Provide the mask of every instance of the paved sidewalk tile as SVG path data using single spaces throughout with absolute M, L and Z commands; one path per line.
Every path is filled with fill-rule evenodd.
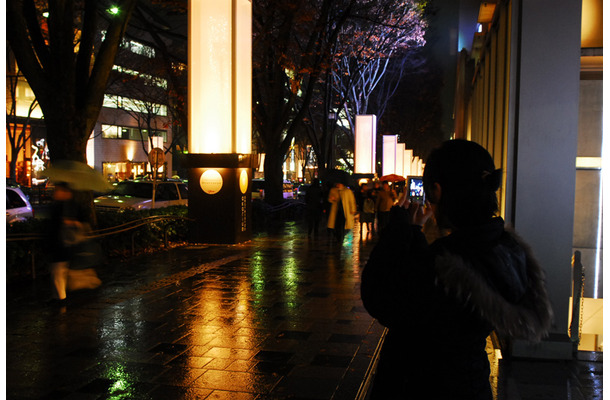
M 44 303 L 50 295 L 48 283 L 38 281 L 19 289 L 9 288 L 7 306 L 7 396 L 13 399 L 353 399 L 359 389 L 383 329 L 364 311 L 359 298 L 360 271 L 372 246 L 372 241 L 360 241 L 357 232 L 348 235 L 343 245 L 335 244 L 326 233 L 315 239 L 307 239 L 298 223 L 287 223 L 272 235 L 260 234 L 244 245 L 189 246 L 108 266 L 99 271 L 104 285 L 95 291 L 71 293 L 67 306 L 58 309 Z
M 71 293 L 65 308 L 45 304 L 50 295 L 50 281 L 43 279 L 7 287 L 6 316 L 6 398 L 11 400 L 54 399 L 134 399 L 321 400 L 355 400 L 383 331 L 382 327 L 365 312 L 359 297 L 360 272 L 373 246 L 371 239 L 361 240 L 356 231 L 349 235 L 343 245 L 336 245 L 326 233 L 315 239 L 307 239 L 298 223 L 289 222 L 270 229 L 273 233 L 257 234 L 250 242 L 240 245 L 212 246 L 188 246 L 105 266 L 99 272 L 104 283 L 98 290 Z M 496 400 L 552 399 L 597 400 L 602 398 L 603 362 L 581 359 L 569 361 L 492 359 L 496 352 L 490 351 L 492 362 L 492 386 Z

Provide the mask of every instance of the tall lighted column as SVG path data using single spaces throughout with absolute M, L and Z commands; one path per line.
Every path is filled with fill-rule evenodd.
M 405 176 L 404 165 L 405 147 L 405 143 L 397 143 L 395 169 L 396 169 L 396 174 L 401 176 Z
M 189 168 L 189 217 L 194 220 L 189 231 L 191 240 L 199 242 L 226 243 L 235 243 L 249 240 L 251 230 L 250 226 L 251 194 L 249 188 L 252 176 L 251 163 L 251 60 L 252 56 L 251 43 L 252 5 L 250 0 L 189 0 L 189 127 L 189 154 L 187 158 Z
M 356 115 L 355 144 L 355 174 L 375 174 L 376 154 L 376 115 Z
M 411 149 L 407 149 L 405 150 L 404 163 L 404 172 L 406 177 L 414 174 L 412 171 L 411 167 L 413 156 L 413 150 Z
M 411 174 L 415 176 L 420 176 L 419 165 L 419 156 L 415 156 L 412 158 L 411 169 Z
M 382 175 L 395 174 L 396 168 L 396 159 L 397 139 L 397 135 L 383 135 L 383 146 Z

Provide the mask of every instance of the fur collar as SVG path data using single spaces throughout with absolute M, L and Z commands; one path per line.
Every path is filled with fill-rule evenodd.
M 524 259 L 526 274 L 524 293 L 517 302 L 511 302 L 501 295 L 485 277 L 474 268 L 472 262 L 460 256 L 448 251 L 441 251 L 436 255 L 434 263 L 437 275 L 437 285 L 441 286 L 447 295 L 455 297 L 478 312 L 482 318 L 491 323 L 496 331 L 500 336 L 537 342 L 548 335 L 553 316 L 552 310 L 545 286 L 545 275 L 543 269 L 535 259 L 531 250 L 527 244 L 513 232 L 507 231 L 508 235 L 525 251 Z M 492 268 L 502 267 L 497 265 L 488 265 Z M 507 267 L 515 267 L 513 264 Z

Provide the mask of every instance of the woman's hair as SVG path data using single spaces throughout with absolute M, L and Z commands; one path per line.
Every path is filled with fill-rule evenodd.
M 474 142 L 459 139 L 444 142 L 440 147 L 432 151 L 427 160 L 423 176 L 424 189 L 428 198 L 435 183 L 441 185 L 441 198 L 437 205 L 439 214 L 445 221 L 437 221 L 443 225 L 448 224 L 454 227 L 459 227 L 478 224 L 486 221 L 495 215 L 498 210 L 498 203 L 496 193 L 501 183 L 502 173 L 500 169 L 496 169 L 492 157 L 483 147 Z

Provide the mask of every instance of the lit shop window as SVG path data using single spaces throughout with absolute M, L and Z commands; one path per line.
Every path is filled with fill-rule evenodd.
M 117 126 L 106 125 L 102 125 L 102 137 L 105 138 L 114 138 L 112 139 L 118 138 L 118 131 L 119 127 Z

